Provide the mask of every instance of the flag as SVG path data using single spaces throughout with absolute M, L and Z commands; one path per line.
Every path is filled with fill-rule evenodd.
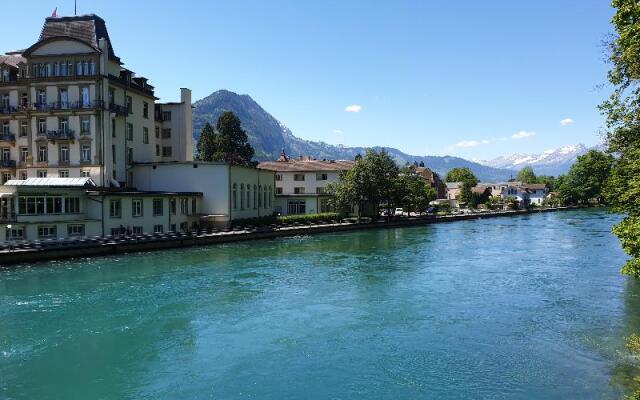
M 52 13 L 51 17 L 56 18 L 57 18 L 57 6 Z

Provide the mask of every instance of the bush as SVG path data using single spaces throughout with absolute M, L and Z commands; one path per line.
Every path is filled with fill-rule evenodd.
M 320 214 L 309 214 L 295 215 L 279 216 L 273 215 L 260 217 L 239 219 L 233 220 L 231 224 L 235 227 L 244 226 L 264 226 L 269 225 L 292 224 L 298 223 L 302 224 L 315 223 L 327 223 L 340 220 L 339 214 L 335 213 L 322 213 Z

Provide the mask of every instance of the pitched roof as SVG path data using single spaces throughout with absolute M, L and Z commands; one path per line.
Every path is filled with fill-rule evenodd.
M 56 187 L 94 187 L 96 186 L 92 179 L 87 177 L 80 178 L 29 178 L 25 180 L 9 180 L 3 185 L 10 186 L 33 186 Z
M 462 182 L 446 182 L 446 185 L 447 189 L 458 189 L 462 186 Z
M 20 55 L 16 54 L 9 54 L 5 55 L 0 55 L 0 65 L 2 64 L 6 64 L 13 67 L 17 68 L 19 63 L 26 63 L 26 59 Z
M 98 50 L 99 50 L 98 42 L 100 38 L 104 38 L 108 40 L 108 53 L 109 58 L 119 61 L 118 57 L 115 56 L 104 20 L 95 14 L 88 14 L 88 15 L 64 17 L 52 17 L 46 18 L 38 43 L 34 44 L 30 49 L 37 45 L 41 42 L 58 37 L 68 37 L 76 39 L 86 43 Z
M 523 183 L 522 188 L 532 190 L 542 190 L 546 188 L 548 186 L 545 184 L 524 184 Z
M 258 164 L 257 168 L 267 170 L 279 172 L 301 172 L 324 171 L 340 171 L 347 170 L 353 167 L 356 161 L 346 160 L 317 160 L 313 159 L 293 160 L 289 159 L 289 161 L 269 161 Z

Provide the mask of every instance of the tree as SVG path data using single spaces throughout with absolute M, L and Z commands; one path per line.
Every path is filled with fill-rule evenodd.
M 516 177 L 516 180 L 525 184 L 532 184 L 537 182 L 537 179 L 535 174 L 532 168 L 530 167 L 523 167 L 518 173 Z
M 196 160 L 201 161 L 209 162 L 214 161 L 214 155 L 216 151 L 216 135 L 214 130 L 212 126 L 207 122 L 202 131 L 196 147 L 197 154 L 196 155 Z
M 385 150 L 377 151 L 369 149 L 363 158 L 357 160 L 352 168 L 341 174 L 339 182 L 327 186 L 327 191 L 334 196 L 334 203 L 337 209 L 341 211 L 349 210 L 354 205 L 358 205 L 358 216 L 364 211 L 370 216 L 377 217 L 379 205 L 384 202 L 390 209 L 398 197 L 398 182 L 399 169 L 397 165 Z
M 610 155 L 595 150 L 591 150 L 587 153 L 578 157 L 577 161 L 573 164 L 568 174 L 562 178 L 561 182 L 558 186 L 560 194 L 561 201 L 566 204 L 585 203 L 592 201 L 599 203 L 603 203 L 603 188 L 609 176 L 611 168 L 614 158 Z
M 420 161 L 419 166 L 420 167 L 425 167 L 425 165 L 424 161 Z
M 422 176 L 414 173 L 404 173 L 397 178 L 397 189 L 396 193 L 398 196 L 395 203 L 402 205 L 407 212 L 419 212 L 421 213 L 427 209 L 430 202 L 436 199 L 436 192 L 426 181 Z
M 251 161 L 254 155 L 254 150 L 248 142 L 248 137 L 245 131 L 241 127 L 241 123 L 239 119 L 233 112 L 227 111 L 222 114 L 218 119 L 216 128 L 219 133 L 216 136 L 214 157 L 214 161 L 222 161 L 234 165 L 251 165 Z
M 610 45 L 610 59 L 612 67 L 608 74 L 608 79 L 615 88 L 609 99 L 601 104 L 600 109 L 606 116 L 607 139 L 608 151 L 615 153 L 620 157 L 613 164 L 610 180 L 605 189 L 605 196 L 613 211 L 627 214 L 626 218 L 614 227 L 614 232 L 621 240 L 624 250 L 633 257 L 623 268 L 621 272 L 640 278 L 640 212 L 638 192 L 640 188 L 638 174 L 640 169 L 640 4 L 636 0 L 613 0 L 612 5 L 617 9 L 612 21 L 616 34 Z
M 556 188 L 556 179 L 554 176 L 542 175 L 538 175 L 536 179 L 536 183 L 540 184 L 544 184 L 548 187 L 549 191 L 554 191 Z
M 445 179 L 446 182 L 461 182 L 465 183 L 469 185 L 469 187 L 473 187 L 477 185 L 478 181 L 476 177 L 470 169 L 466 167 L 460 168 L 454 168 L 449 171 L 446 176 Z

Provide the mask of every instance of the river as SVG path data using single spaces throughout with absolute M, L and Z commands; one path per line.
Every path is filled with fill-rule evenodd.
M 626 335 L 640 331 L 640 285 L 618 273 L 626 257 L 609 228 L 620 218 L 601 210 L 581 210 L 439 224 L 420 227 L 307 236 L 103 258 L 80 259 L 21 266 L 0 271 L 0 399 L 444 399 L 565 399 L 618 398 L 639 371 L 623 346 Z

